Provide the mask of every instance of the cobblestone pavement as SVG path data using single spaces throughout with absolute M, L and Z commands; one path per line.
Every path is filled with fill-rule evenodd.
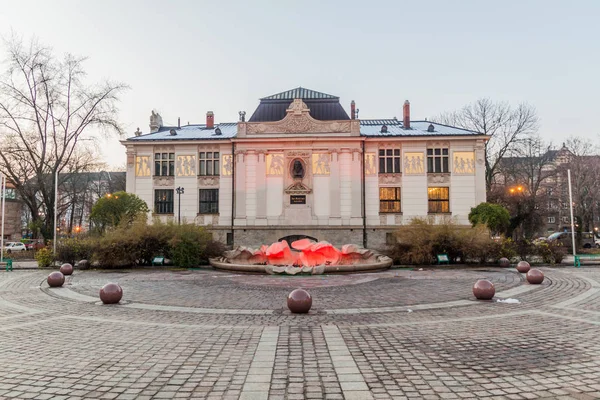
M 158 398 L 261 399 L 440 399 L 481 398 L 514 399 L 546 398 L 587 399 L 600 398 L 600 268 L 542 268 L 547 277 L 542 285 L 530 285 L 515 270 L 494 268 L 460 269 L 391 270 L 377 273 L 299 277 L 230 274 L 211 270 L 189 271 L 144 270 L 107 272 L 77 270 L 62 288 L 49 288 L 45 281 L 48 272 L 29 270 L 0 273 L 0 398 L 72 398 L 135 399 Z M 306 287 L 314 297 L 313 308 L 308 315 L 291 315 L 285 306 L 286 294 L 295 287 Z M 489 278 L 496 286 L 497 299 L 516 298 L 519 304 L 474 300 L 470 288 L 478 278 Z M 121 305 L 100 305 L 97 292 L 106 282 L 118 282 L 125 291 Z

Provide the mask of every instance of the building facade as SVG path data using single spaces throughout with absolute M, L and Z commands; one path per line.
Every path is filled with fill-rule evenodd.
M 5 199 L 4 214 L 0 208 L 0 221 L 4 221 L 4 241 L 18 241 L 21 239 L 22 225 L 21 216 L 23 203 L 18 199 L 14 185 L 11 182 L 7 181 L 6 188 L 4 194 Z M 0 192 L 0 194 L 0 200 L 2 197 Z
M 353 101 L 348 115 L 341 105 L 338 97 L 302 88 L 297 88 L 260 99 L 259 106 L 247 122 L 242 111 L 238 122 L 214 124 L 214 113 L 208 111 L 205 124 L 170 127 L 163 126 L 160 114 L 152 113 L 149 134 L 140 133 L 122 142 L 127 152 L 127 191 L 137 194 L 153 209 L 153 217 L 181 219 L 210 227 L 215 238 L 231 245 L 255 246 L 274 242 L 282 238 L 306 236 L 338 245 L 352 242 L 374 249 L 383 249 L 399 225 L 406 224 L 416 217 L 430 217 L 438 221 L 453 217 L 459 224 L 467 224 L 470 208 L 486 200 L 484 150 L 487 135 L 426 121 L 411 121 L 409 101 L 404 103 L 403 118 L 359 120 Z

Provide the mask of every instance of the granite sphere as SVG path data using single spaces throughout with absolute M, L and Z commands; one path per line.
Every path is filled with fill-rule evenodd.
M 89 261 L 84 259 L 85 260 L 81 260 L 76 264 L 79 269 L 82 270 L 86 270 L 90 268 L 90 263 Z
M 65 263 L 61 265 L 60 270 L 61 273 L 66 276 L 67 275 L 72 275 L 73 271 L 73 266 L 69 263 Z
M 288 295 L 287 300 L 287 305 L 292 313 L 308 313 L 312 305 L 312 298 L 310 294 L 306 290 L 300 289 L 295 289 Z
M 503 267 L 509 267 L 510 265 L 510 260 L 508 258 L 502 257 L 504 258 L 500 258 L 499 263 L 500 266 Z
M 55 271 L 51 273 L 50 273 L 47 278 L 47 282 L 50 287 L 61 287 L 64 283 L 65 279 L 64 275 L 60 272 L 59 271 Z
M 476 298 L 482 300 L 491 300 L 494 296 L 495 292 L 495 288 L 493 284 L 489 280 L 481 279 L 474 284 L 473 289 L 473 293 Z
M 118 284 L 114 283 L 108 283 L 101 288 L 100 293 L 100 297 L 101 301 L 105 304 L 117 304 L 121 299 L 123 295 L 123 290 Z
M 530 284 L 540 284 L 542 283 L 544 279 L 544 275 L 540 270 L 536 269 L 531 269 L 527 272 L 526 276 L 527 280 Z
M 521 273 L 527 273 L 530 269 L 531 268 L 529 263 L 526 261 L 520 261 L 517 265 L 517 271 Z

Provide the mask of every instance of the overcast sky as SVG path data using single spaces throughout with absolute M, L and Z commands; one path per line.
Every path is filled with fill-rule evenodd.
M 598 140 L 600 129 L 595 123 L 600 104 L 600 1 L 510 1 L 298 1 L 138 1 L 126 0 L 80 1 L 48 0 L 44 1 L 0 0 L 0 34 L 9 37 L 11 30 L 29 39 L 33 34 L 59 54 L 68 53 L 90 57 L 85 66 L 91 82 L 107 79 L 126 83 L 132 87 L 121 99 L 120 118 L 130 135 L 138 128 L 147 133 L 151 109 L 158 109 L 166 123 L 204 123 L 206 110 L 214 110 L 216 122 L 236 122 L 241 109 L 251 115 L 261 97 L 300 86 L 339 96 L 347 111 L 351 100 L 355 99 L 361 118 L 401 118 L 404 99 L 411 100 L 412 119 L 421 119 L 461 107 L 481 97 L 513 103 L 528 102 L 537 108 L 541 120 L 541 136 L 558 145 L 572 134 Z M 103 158 L 113 166 L 125 165 L 125 149 L 114 136 L 103 147 Z

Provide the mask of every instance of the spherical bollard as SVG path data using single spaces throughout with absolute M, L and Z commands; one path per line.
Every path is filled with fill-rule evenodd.
M 90 268 L 90 264 L 89 261 L 84 259 L 85 260 L 81 260 L 76 264 L 77 266 L 80 270 L 86 270 Z
M 300 289 L 295 289 L 288 295 L 287 299 L 287 303 L 288 307 L 292 313 L 308 313 L 312 305 L 312 298 L 310 294 L 306 290 Z
M 50 287 L 61 287 L 64 283 L 65 279 L 63 274 L 62 273 L 58 271 L 53 271 L 55 272 L 50 273 L 47 278 L 47 282 Z
M 504 257 L 502 258 L 500 258 L 499 263 L 500 266 L 503 267 L 509 267 L 510 265 L 510 260 Z
M 60 272 L 64 275 L 72 275 L 73 271 L 73 266 L 69 263 L 63 263 L 60 268 Z
M 473 287 L 473 293 L 476 298 L 482 300 L 488 300 L 492 299 L 495 293 L 495 288 L 493 284 L 488 280 L 481 279 L 476 282 Z
M 517 265 L 516 269 L 517 269 L 518 272 L 523 273 L 527 273 L 530 269 L 531 268 L 529 263 L 526 261 L 520 261 Z
M 121 299 L 123 295 L 123 290 L 118 284 L 114 283 L 108 283 L 101 288 L 100 293 L 100 297 L 101 301 L 105 304 L 117 304 Z
M 540 270 L 536 269 L 531 269 L 527 272 L 526 276 L 527 280 L 530 284 L 540 284 L 542 283 L 544 279 L 544 275 Z

